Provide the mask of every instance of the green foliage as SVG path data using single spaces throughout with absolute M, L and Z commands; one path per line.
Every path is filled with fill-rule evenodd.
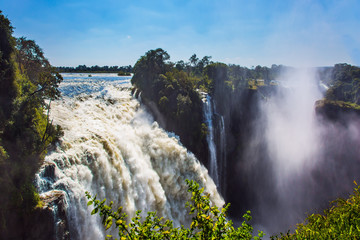
M 23 234 L 25 226 L 22 225 L 39 203 L 39 197 L 32 183 L 36 172 L 43 160 L 47 147 L 61 135 L 60 127 L 53 126 L 49 118 L 49 106 L 47 102 L 57 98 L 60 94 L 58 87 L 62 79 L 45 57 L 41 49 L 34 41 L 23 38 L 15 39 L 12 35 L 12 28 L 9 20 L 0 13 L 0 114 L 0 190 L 1 194 L 0 201 L 0 239 L 7 239 L 14 236 L 14 228 L 18 237 Z
M 12 58 L 15 48 L 15 40 L 12 36 L 13 30 L 9 20 L 4 16 L 0 9 L 0 86 L 1 84 L 0 91 L 0 135 L 5 125 L 6 119 L 8 119 L 11 113 L 12 109 L 12 102 L 16 95 L 16 89 L 14 83 L 14 64 Z
M 228 79 L 228 67 L 226 64 L 222 63 L 215 63 L 208 65 L 204 70 L 204 74 L 206 78 L 210 80 L 208 87 L 209 91 L 209 93 L 214 94 L 216 93 L 214 92 L 224 92 L 225 81 L 229 80 Z
M 353 103 L 360 105 L 360 67 L 352 66 L 348 64 L 336 64 L 332 70 L 330 84 L 333 86 L 326 92 L 326 98 L 331 100 L 348 102 Z
M 170 57 L 168 53 L 161 49 L 157 49 L 149 51 L 137 61 L 134 67 L 134 74 L 131 81 L 134 86 L 141 91 L 141 95 L 142 99 L 145 104 L 151 105 L 150 109 L 155 106 L 160 111 L 155 111 L 155 118 L 160 112 L 160 118 L 166 120 L 165 124 L 166 130 L 174 132 L 180 136 L 182 142 L 187 146 L 190 151 L 194 152 L 198 156 L 201 149 L 205 149 L 206 138 L 201 133 L 201 123 L 203 122 L 202 109 L 202 101 L 196 89 L 200 81 L 200 78 L 183 70 L 187 66 L 175 66 L 169 61 Z
M 59 97 L 60 93 L 58 89 L 59 84 L 63 80 L 61 76 L 45 57 L 43 52 L 41 48 L 32 40 L 28 40 L 23 37 L 17 39 L 16 49 L 17 47 L 16 56 L 16 61 L 21 74 L 26 75 L 28 79 L 36 88 L 32 92 L 24 93 L 22 94 L 28 94 L 28 97 L 34 98 L 35 97 L 43 101 L 44 98 L 51 99 L 55 99 Z M 42 101 L 41 103 L 43 106 L 44 104 Z
M 155 79 L 158 78 L 159 74 L 163 74 L 167 72 L 167 71 L 171 69 L 171 64 L 166 61 L 170 59 L 169 54 L 164 50 L 159 48 L 159 49 L 149 51 L 143 56 L 138 60 L 134 67 L 134 75 L 131 80 L 132 84 L 141 89 L 145 89 L 150 88 L 152 91 L 152 85 Z
M 280 236 L 275 236 L 271 239 L 333 239 L 359 239 L 360 233 L 360 188 L 355 181 L 356 186 L 352 195 L 347 199 L 340 198 L 332 202 L 331 207 L 323 212 L 325 214 L 312 214 L 306 218 L 305 222 L 297 225 L 294 233 L 289 232 L 286 234 L 281 233 Z
M 203 194 L 204 189 L 199 187 L 199 184 L 193 181 L 186 180 L 188 187 L 188 191 L 192 193 L 191 201 L 186 204 L 192 217 L 192 222 L 188 228 L 183 226 L 179 227 L 174 227 L 172 221 L 157 217 L 156 212 L 149 212 L 143 222 L 140 216 L 141 211 L 137 211 L 135 217 L 129 222 L 126 220 L 128 216 L 123 211 L 122 207 L 118 208 L 116 212 L 112 210 L 113 201 L 109 205 L 105 205 L 106 199 L 101 201 L 92 196 L 86 191 L 86 195 L 89 200 L 88 206 L 93 205 L 94 207 L 91 214 L 93 215 L 98 213 L 102 218 L 102 222 L 106 231 L 113 226 L 118 229 L 118 233 L 119 239 L 129 239 L 133 240 L 138 239 L 211 239 L 261 239 L 264 235 L 260 230 L 258 236 L 253 236 L 253 227 L 247 223 L 251 220 L 250 211 L 243 216 L 245 220 L 240 227 L 234 228 L 231 220 L 226 219 L 229 204 L 220 210 L 216 205 L 212 206 L 208 195 Z M 106 239 L 112 238 L 112 235 L 107 235 Z
M 169 101 L 167 97 L 166 96 L 162 96 L 159 101 L 160 110 L 162 111 L 166 111 L 168 108 Z

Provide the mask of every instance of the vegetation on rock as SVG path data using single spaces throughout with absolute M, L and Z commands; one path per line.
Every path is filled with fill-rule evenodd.
M 324 68 L 320 70 L 320 77 L 324 82 L 330 86 L 330 87 L 326 94 L 326 98 L 330 100 L 336 101 L 340 101 L 352 103 L 360 105 L 360 68 L 358 67 L 347 64 L 337 64 L 333 67 L 329 68 Z
M 167 52 L 161 49 L 158 49 L 149 51 L 137 61 L 134 67 L 134 74 L 131 81 L 133 85 L 141 91 L 141 96 L 144 103 L 152 110 L 162 126 L 166 129 L 174 132 L 179 135 L 181 140 L 189 150 L 195 153 L 201 159 L 205 159 L 201 149 L 206 149 L 206 139 L 202 127 L 203 120 L 202 111 L 202 102 L 199 94 L 196 89 L 197 78 L 182 70 L 176 68 L 173 63 L 169 62 L 170 57 Z M 157 115 L 158 111 L 161 116 Z M 164 122 L 160 122 L 163 118 Z

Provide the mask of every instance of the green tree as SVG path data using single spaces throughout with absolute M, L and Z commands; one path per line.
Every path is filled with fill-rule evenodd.
M 29 222 L 31 215 L 39 200 L 38 196 L 33 185 L 35 174 L 43 160 L 48 145 L 56 140 L 61 134 L 60 128 L 52 125 L 48 115 L 49 105 L 45 101 L 57 98 L 60 94 L 57 88 L 62 79 L 46 59 L 42 51 L 33 41 L 20 38 L 16 40 L 12 35 L 12 28 L 9 20 L 0 12 L 0 95 L 0 190 L 1 194 L 0 199 L 0 239 L 19 238 L 24 239 L 26 235 L 25 222 Z
M 24 37 L 21 37 L 16 40 L 16 49 L 17 47 L 16 55 L 16 59 L 21 74 L 26 75 L 32 84 L 37 87 L 34 91 L 28 94 L 32 97 L 37 96 L 42 99 L 46 98 L 49 99 L 55 99 L 59 97 L 60 93 L 58 89 L 59 84 L 63 80 L 61 76 L 54 67 L 51 66 L 50 62 L 46 59 L 42 50 L 33 40 L 28 40 Z
M 4 129 L 6 120 L 9 118 L 13 107 L 12 103 L 16 95 L 16 88 L 14 82 L 15 75 L 14 64 L 12 58 L 12 56 L 15 50 L 15 40 L 12 36 L 13 30 L 9 20 L 3 15 L 0 9 L 0 86 L 1 84 L 0 91 L 0 134 Z
M 189 60 L 193 67 L 196 67 L 199 61 L 199 59 L 196 54 L 193 54 L 189 59 Z
M 169 54 L 161 48 L 157 48 L 159 49 L 149 51 L 143 56 L 138 60 L 134 67 L 134 75 L 131 81 L 133 85 L 141 89 L 152 89 L 153 84 L 154 80 L 158 78 L 159 74 L 163 74 L 171 69 L 171 65 L 167 62 L 170 58 Z
M 192 221 L 189 227 L 174 227 L 171 220 L 158 217 L 155 212 L 149 212 L 143 221 L 140 216 L 141 211 L 137 211 L 135 216 L 129 223 L 127 220 L 128 215 L 124 213 L 122 207 L 118 208 L 116 211 L 112 211 L 113 201 L 109 205 L 105 205 L 106 199 L 101 201 L 86 192 L 86 195 L 89 200 L 88 206 L 93 205 L 94 208 L 91 214 L 100 214 L 104 228 L 107 230 L 114 226 L 118 229 L 118 235 L 120 239 L 129 239 L 133 240 L 138 239 L 212 239 L 260 239 L 265 235 L 260 230 L 257 236 L 253 236 L 253 228 L 249 223 L 251 217 L 249 211 L 243 216 L 245 220 L 240 227 L 234 229 L 232 221 L 226 218 L 229 204 L 220 210 L 216 205 L 212 205 L 210 201 L 209 196 L 204 194 L 204 189 L 199 187 L 199 184 L 194 181 L 185 180 L 188 186 L 188 191 L 192 193 L 191 201 L 186 203 L 186 207 L 192 216 Z M 112 238 L 112 235 L 107 235 L 106 239 Z
M 228 67 L 226 64 L 222 63 L 215 63 L 208 65 L 204 70 L 204 74 L 210 81 L 210 83 L 208 87 L 210 93 L 213 94 L 220 92 L 218 93 L 223 93 L 224 91 L 225 83 L 228 79 Z
M 179 60 L 181 61 L 176 62 L 175 67 L 180 71 L 184 71 L 186 67 L 185 62 L 183 60 Z
M 330 84 L 332 85 L 326 94 L 326 98 L 332 100 L 337 101 L 341 101 L 353 103 L 360 105 L 360 67 L 352 66 L 348 64 L 336 64 L 332 69 Z

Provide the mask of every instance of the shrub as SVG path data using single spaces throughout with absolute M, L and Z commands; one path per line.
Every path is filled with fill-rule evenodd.
M 101 201 L 92 196 L 86 191 L 87 198 L 90 199 L 88 206 L 93 205 L 94 207 L 92 214 L 99 214 L 102 218 L 102 222 L 106 230 L 110 229 L 113 226 L 118 229 L 118 234 L 121 239 L 210 239 L 260 239 L 264 236 L 263 232 L 259 231 L 258 236 L 253 236 L 253 227 L 248 223 L 251 219 L 249 211 L 243 216 L 245 220 L 240 227 L 234 229 L 232 221 L 226 218 L 228 209 L 230 205 L 228 204 L 220 210 L 216 205 L 211 206 L 209 195 L 203 194 L 204 188 L 199 189 L 199 184 L 194 181 L 185 180 L 188 186 L 188 191 L 192 193 L 191 201 L 186 203 L 186 207 L 190 209 L 189 214 L 193 215 L 191 225 L 187 228 L 183 226 L 179 227 L 174 227 L 171 220 L 167 220 L 157 217 L 156 212 L 149 212 L 146 218 L 142 221 L 140 215 L 141 211 L 137 211 L 135 217 L 132 218 L 131 222 L 126 222 L 127 215 L 123 211 L 121 206 L 116 212 L 112 210 L 113 201 L 109 205 L 105 205 L 106 199 Z M 106 240 L 113 237 L 110 235 L 106 235 Z

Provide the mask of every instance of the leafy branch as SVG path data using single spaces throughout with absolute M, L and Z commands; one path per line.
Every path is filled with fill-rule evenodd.
M 105 205 L 106 199 L 101 201 L 96 198 L 91 196 L 89 192 L 86 192 L 86 195 L 89 200 L 88 206 L 94 205 L 91 215 L 99 213 L 102 218 L 102 222 L 106 231 L 114 225 L 118 230 L 119 239 L 129 239 L 133 240 L 138 239 L 224 239 L 252 239 L 259 240 L 265 235 L 260 230 L 258 236 L 253 236 L 253 227 L 248 223 L 251 219 L 250 210 L 243 216 L 245 220 L 239 228 L 234 228 L 232 221 L 227 219 L 226 214 L 230 205 L 228 204 L 220 210 L 216 205 L 212 206 L 208 195 L 203 194 L 204 189 L 199 187 L 199 184 L 194 181 L 186 180 L 188 187 L 188 191 L 192 193 L 191 201 L 186 203 L 186 207 L 190 209 L 189 212 L 193 217 L 189 228 L 182 227 L 174 228 L 172 220 L 166 220 L 157 216 L 155 212 L 148 212 L 147 216 L 143 222 L 140 216 L 141 211 L 137 211 L 131 222 L 127 222 L 127 214 L 123 212 L 122 206 L 115 211 L 112 210 L 113 201 L 109 205 Z M 106 239 L 112 238 L 112 235 L 106 235 Z

